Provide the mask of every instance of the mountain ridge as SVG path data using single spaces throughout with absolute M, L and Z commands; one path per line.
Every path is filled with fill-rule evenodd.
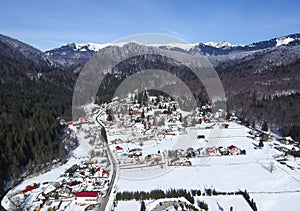
M 248 54 L 256 53 L 256 51 L 263 51 L 268 49 L 275 48 L 282 46 L 295 46 L 300 45 L 300 34 L 292 34 L 284 36 L 254 43 L 243 46 L 244 45 L 234 45 L 229 43 L 225 41 L 220 42 L 196 43 L 191 44 L 187 43 L 177 43 L 155 44 L 145 44 L 137 42 L 136 43 L 141 45 L 158 47 L 162 49 L 192 53 L 199 52 L 207 56 L 212 58 L 212 63 L 217 66 L 224 61 L 228 59 L 227 57 L 222 60 L 217 60 L 212 57 L 216 56 L 220 56 L 233 55 L 242 56 Z M 59 66 L 63 68 L 67 66 L 77 67 L 82 65 L 96 52 L 106 47 L 115 46 L 119 46 L 121 47 L 125 44 L 131 42 L 121 43 L 103 43 L 105 44 L 90 43 L 82 44 L 70 43 L 63 46 L 46 51 L 45 54 L 55 63 Z
M 1 48 L 0 51 L 0 55 L 13 59 L 18 59 L 20 58 L 32 61 L 36 65 L 40 66 L 41 65 L 52 65 L 50 60 L 49 59 L 45 54 L 45 53 L 38 49 L 30 45 L 16 39 L 0 34 L 0 44 Z

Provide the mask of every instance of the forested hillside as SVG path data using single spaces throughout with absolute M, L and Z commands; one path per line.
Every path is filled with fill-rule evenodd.
M 40 52 L 14 40 L 9 40 L 5 38 L 4 42 L 0 42 L 1 53 L 0 56 L 0 193 L 10 186 L 10 182 L 18 181 L 24 175 L 32 172 L 43 167 L 46 163 L 58 158 L 62 160 L 67 153 L 58 135 L 62 130 L 59 120 L 60 118 L 71 119 L 71 106 L 72 90 L 75 79 L 75 75 L 71 73 L 64 73 L 52 67 L 46 62 L 39 62 L 45 59 L 40 57 Z M 31 60 L 19 51 L 11 47 L 11 43 L 16 43 L 23 48 L 23 52 L 29 49 L 31 53 L 30 57 L 37 59 Z
M 227 104 L 229 110 L 236 113 L 241 117 L 250 125 L 257 124 L 257 125 L 262 124 L 265 120 L 268 124 L 270 129 L 279 133 L 284 136 L 291 136 L 295 141 L 300 141 L 300 118 L 299 114 L 300 106 L 300 85 L 299 80 L 300 58 L 288 65 L 282 65 L 275 67 L 265 66 L 264 71 L 258 72 L 255 66 L 260 65 L 260 59 L 248 61 L 230 67 L 224 70 L 219 72 L 228 99 Z

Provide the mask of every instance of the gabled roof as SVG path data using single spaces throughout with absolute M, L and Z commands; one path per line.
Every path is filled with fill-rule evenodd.
M 76 197 L 98 197 L 99 193 L 96 191 L 85 191 L 83 192 L 78 192 L 76 193 Z
M 237 149 L 237 147 L 233 145 L 232 145 L 228 147 L 230 150 Z
M 119 146 L 116 146 L 115 149 L 118 150 L 123 150 L 123 148 Z

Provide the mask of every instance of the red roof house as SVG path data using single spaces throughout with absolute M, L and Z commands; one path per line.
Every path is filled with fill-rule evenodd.
M 80 123 L 82 123 L 86 122 L 86 117 L 80 117 L 79 120 Z
M 208 147 L 207 149 L 207 153 L 212 154 L 210 153 L 215 154 L 217 151 L 216 147 Z
M 77 192 L 76 194 L 76 197 L 98 197 L 99 193 L 100 192 L 94 191 L 85 191 L 81 192 Z
M 122 147 L 118 146 L 115 147 L 115 148 L 117 152 L 123 152 L 124 150 Z
M 102 177 L 108 177 L 109 175 L 109 171 L 107 170 L 103 170 L 102 173 Z
M 239 149 L 237 149 L 239 148 L 233 145 L 229 146 L 228 149 L 232 152 L 230 153 L 234 153 L 238 152 Z
M 39 184 L 33 183 L 35 184 L 26 186 L 26 188 L 21 192 L 25 194 L 26 193 L 36 189 L 39 187 Z
M 83 191 L 81 192 L 77 192 L 76 195 L 76 203 L 81 205 L 81 204 L 85 205 L 83 204 L 96 204 L 100 202 L 100 197 L 99 192 L 95 191 Z

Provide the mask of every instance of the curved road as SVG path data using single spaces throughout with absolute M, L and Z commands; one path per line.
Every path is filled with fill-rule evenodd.
M 115 180 L 116 179 L 117 165 L 113 155 L 112 154 L 109 148 L 108 143 L 105 143 L 106 149 L 107 147 L 108 154 L 112 168 L 112 175 L 109 187 L 107 191 L 106 196 L 102 199 L 101 204 L 99 210 L 100 211 L 105 211 L 105 209 L 108 203 Z M 101 114 L 105 111 L 107 106 L 101 111 L 100 111 L 96 118 L 96 120 L 102 128 L 103 126 L 104 128 L 104 124 L 98 119 Z

